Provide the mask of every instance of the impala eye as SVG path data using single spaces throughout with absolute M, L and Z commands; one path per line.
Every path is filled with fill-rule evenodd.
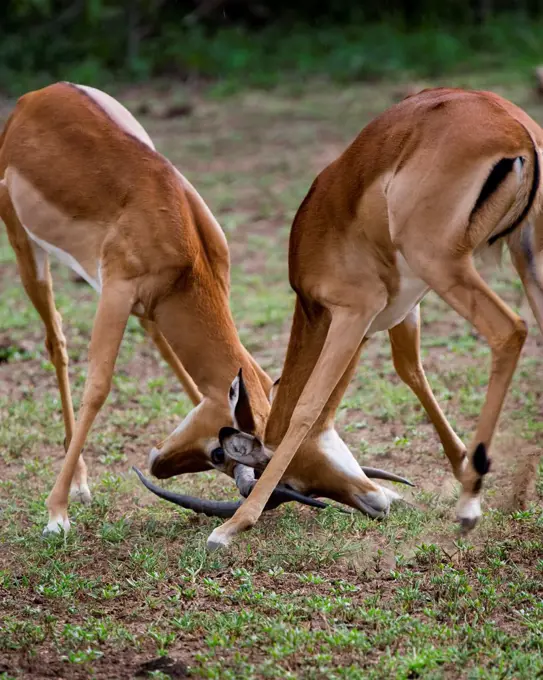
M 225 455 L 224 451 L 222 447 L 218 447 L 211 452 L 211 462 L 215 465 L 221 465 L 223 464 L 225 459 Z

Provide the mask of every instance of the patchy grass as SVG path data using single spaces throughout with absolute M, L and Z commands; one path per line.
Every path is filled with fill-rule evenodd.
M 269 514 L 226 555 L 206 554 L 204 541 L 218 521 L 179 511 L 147 494 L 129 472 L 131 464 L 144 465 L 147 451 L 188 412 L 189 402 L 134 320 L 130 322 L 117 366 L 114 387 L 85 448 L 94 497 L 91 507 L 70 506 L 74 530 L 66 537 L 41 538 L 46 515 L 43 503 L 62 459 L 63 429 L 55 376 L 44 349 L 42 328 L 21 287 L 4 231 L 0 231 L 0 544 L 0 677 L 111 678 L 160 677 L 239 678 L 534 678 L 543 675 L 543 516 L 537 502 L 543 490 L 540 476 L 524 511 L 511 511 L 515 490 L 512 478 L 528 483 L 525 460 L 535 460 L 542 438 L 541 403 L 543 369 L 540 342 L 532 329 L 504 411 L 495 445 L 495 465 L 485 496 L 485 519 L 469 540 L 459 539 L 452 521 L 456 491 L 435 434 L 412 393 L 395 376 L 385 335 L 371 340 L 338 414 L 339 428 L 361 462 L 378 464 L 411 477 L 418 487 L 384 521 L 289 506 Z M 393 102 L 397 90 L 388 86 L 324 87 L 310 83 L 296 91 L 246 92 L 219 102 L 195 94 L 193 115 L 168 121 L 142 120 L 157 144 L 197 186 L 225 228 L 233 257 L 232 306 L 243 340 L 273 378 L 280 374 L 294 300 L 287 281 L 286 254 L 289 227 L 294 213 L 316 173 L 334 158 L 371 117 Z M 431 294 L 422 304 L 424 363 L 437 396 L 460 435 L 470 440 L 487 384 L 489 353 L 467 324 Z M 90 330 L 97 299 L 88 288 L 72 281 L 70 273 L 53 263 L 58 305 L 64 317 L 71 361 L 70 372 L 76 406 L 81 395 Z M 178 479 L 170 485 L 212 497 L 235 497 L 233 483 L 212 473 Z M 531 319 L 509 264 L 491 277 L 494 288 L 513 306 Z M 492 77 L 482 84 L 507 94 L 541 120 L 543 111 L 520 85 L 502 89 Z M 124 94 L 128 106 L 158 94 L 133 90 Z

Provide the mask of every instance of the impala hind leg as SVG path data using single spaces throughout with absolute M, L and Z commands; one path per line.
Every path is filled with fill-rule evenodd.
M 472 529 L 481 517 L 480 496 L 484 476 L 490 468 L 489 450 L 498 419 L 527 334 L 526 324 L 487 286 L 475 269 L 470 256 L 455 259 L 439 257 L 434 251 L 431 258 L 420 259 L 422 248 L 406 257 L 414 270 L 418 271 L 427 283 L 454 309 L 474 326 L 488 341 L 492 354 L 491 372 L 485 400 L 478 423 L 468 462 L 462 475 L 462 493 L 457 506 L 457 517 L 464 531 Z
M 149 320 L 140 318 L 140 324 L 149 334 L 160 353 L 162 357 L 172 369 L 192 403 L 195 407 L 201 402 L 202 396 L 198 388 L 165 338 L 159 329 L 156 323 Z
M 509 238 L 508 244 L 513 263 L 520 277 L 529 303 L 536 321 L 543 337 L 543 214 L 533 221 L 535 226 L 529 223 Z
M 320 355 L 294 410 L 289 427 L 286 434 L 248 498 L 231 519 L 213 531 L 207 542 L 208 548 L 213 549 L 227 546 L 235 535 L 254 526 L 271 494 L 283 476 L 291 461 L 321 414 L 328 401 L 358 350 L 371 322 L 378 312 L 384 307 L 385 301 L 376 294 L 371 306 L 364 311 L 335 307 L 331 309 L 332 320 Z M 368 512 L 377 517 L 387 512 L 390 500 L 382 488 L 368 481 L 368 488 L 373 490 L 366 492 L 363 500 Z
M 69 379 L 68 366 L 69 362 L 65 338 L 62 328 L 62 318 L 55 306 L 52 282 L 47 253 L 38 246 L 32 243 L 18 219 L 6 192 L 0 201 L 0 214 L 7 227 L 9 240 L 14 250 L 22 283 L 29 298 L 43 321 L 46 333 L 45 345 L 55 370 L 61 401 L 65 433 L 64 447 L 66 451 L 73 436 L 75 420 Z M 90 502 L 91 497 L 87 482 L 87 470 L 84 460 L 80 457 L 75 473 L 72 495 L 83 502 Z
M 452 466 L 455 477 L 461 482 L 466 459 L 466 447 L 451 427 L 440 407 L 427 380 L 421 361 L 420 350 L 420 309 L 419 305 L 408 314 L 404 321 L 389 330 L 394 366 L 398 375 L 404 383 L 410 387 L 424 408 L 436 430 L 440 439 L 445 453 Z
M 46 503 L 49 511 L 49 521 L 45 532 L 56 532 L 70 529 L 67 510 L 70 487 L 79 462 L 81 452 L 93 422 L 109 393 L 113 371 L 119 348 L 134 301 L 134 290 L 131 282 L 119 281 L 105 286 L 101 294 L 93 327 L 89 353 L 89 365 L 87 378 L 73 436 L 67 451 L 64 463 Z

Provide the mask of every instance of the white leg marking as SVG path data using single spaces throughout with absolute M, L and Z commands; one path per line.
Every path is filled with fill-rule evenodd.
M 464 530 L 469 531 L 475 526 L 482 516 L 480 500 L 480 496 L 474 496 L 466 492 L 462 492 L 457 507 L 457 517 Z
M 91 504 L 92 496 L 89 487 L 87 483 L 80 483 L 73 481 L 71 485 L 70 492 L 70 498 L 78 502 L 85 504 Z
M 67 515 L 58 514 L 58 515 L 51 517 L 46 527 L 43 532 L 43 535 L 46 536 L 52 534 L 58 534 L 62 532 L 67 533 L 70 529 L 70 523 Z
M 231 541 L 231 536 L 224 533 L 224 529 L 222 532 L 223 527 L 219 526 L 211 533 L 207 540 L 206 546 L 209 551 L 214 552 L 212 551 L 222 550 L 226 549 L 229 545 Z

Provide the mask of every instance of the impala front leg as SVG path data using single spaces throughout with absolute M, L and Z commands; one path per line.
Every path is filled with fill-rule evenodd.
M 119 281 L 104 287 L 99 303 L 93 327 L 89 353 L 89 367 L 80 410 L 76 422 L 73 436 L 68 448 L 61 471 L 46 502 L 49 513 L 49 521 L 44 533 L 56 533 L 62 530 L 68 531 L 70 526 L 67 510 L 70 487 L 79 463 L 81 452 L 93 422 L 109 393 L 113 371 L 119 348 L 134 301 L 134 286 L 131 282 Z
M 0 195 L 0 214 L 8 227 L 8 236 L 17 258 L 18 268 L 25 291 L 42 319 L 46 330 L 46 350 L 55 369 L 61 400 L 65 432 L 64 447 L 67 452 L 74 431 L 75 421 L 69 380 L 68 365 L 69 361 L 65 337 L 62 328 L 62 319 L 55 306 L 48 254 L 30 241 L 16 214 L 7 194 Z M 83 502 L 90 502 L 91 498 L 87 483 L 87 475 L 85 461 L 80 456 L 75 473 L 71 493 L 73 497 Z
M 363 311 L 335 307 L 331 311 L 332 319 L 322 351 L 308 380 L 293 413 L 290 425 L 283 440 L 275 452 L 265 470 L 247 499 L 231 519 L 213 531 L 207 542 L 208 548 L 215 549 L 227 546 L 235 535 L 252 527 L 258 520 L 271 494 L 283 476 L 291 461 L 321 414 L 336 386 L 348 367 L 359 347 L 372 320 L 384 305 L 384 301 L 377 294 L 368 309 Z M 386 495 L 379 487 L 368 480 L 368 492 L 363 497 L 369 509 L 375 511 L 375 516 L 380 516 L 388 510 L 389 501 Z

